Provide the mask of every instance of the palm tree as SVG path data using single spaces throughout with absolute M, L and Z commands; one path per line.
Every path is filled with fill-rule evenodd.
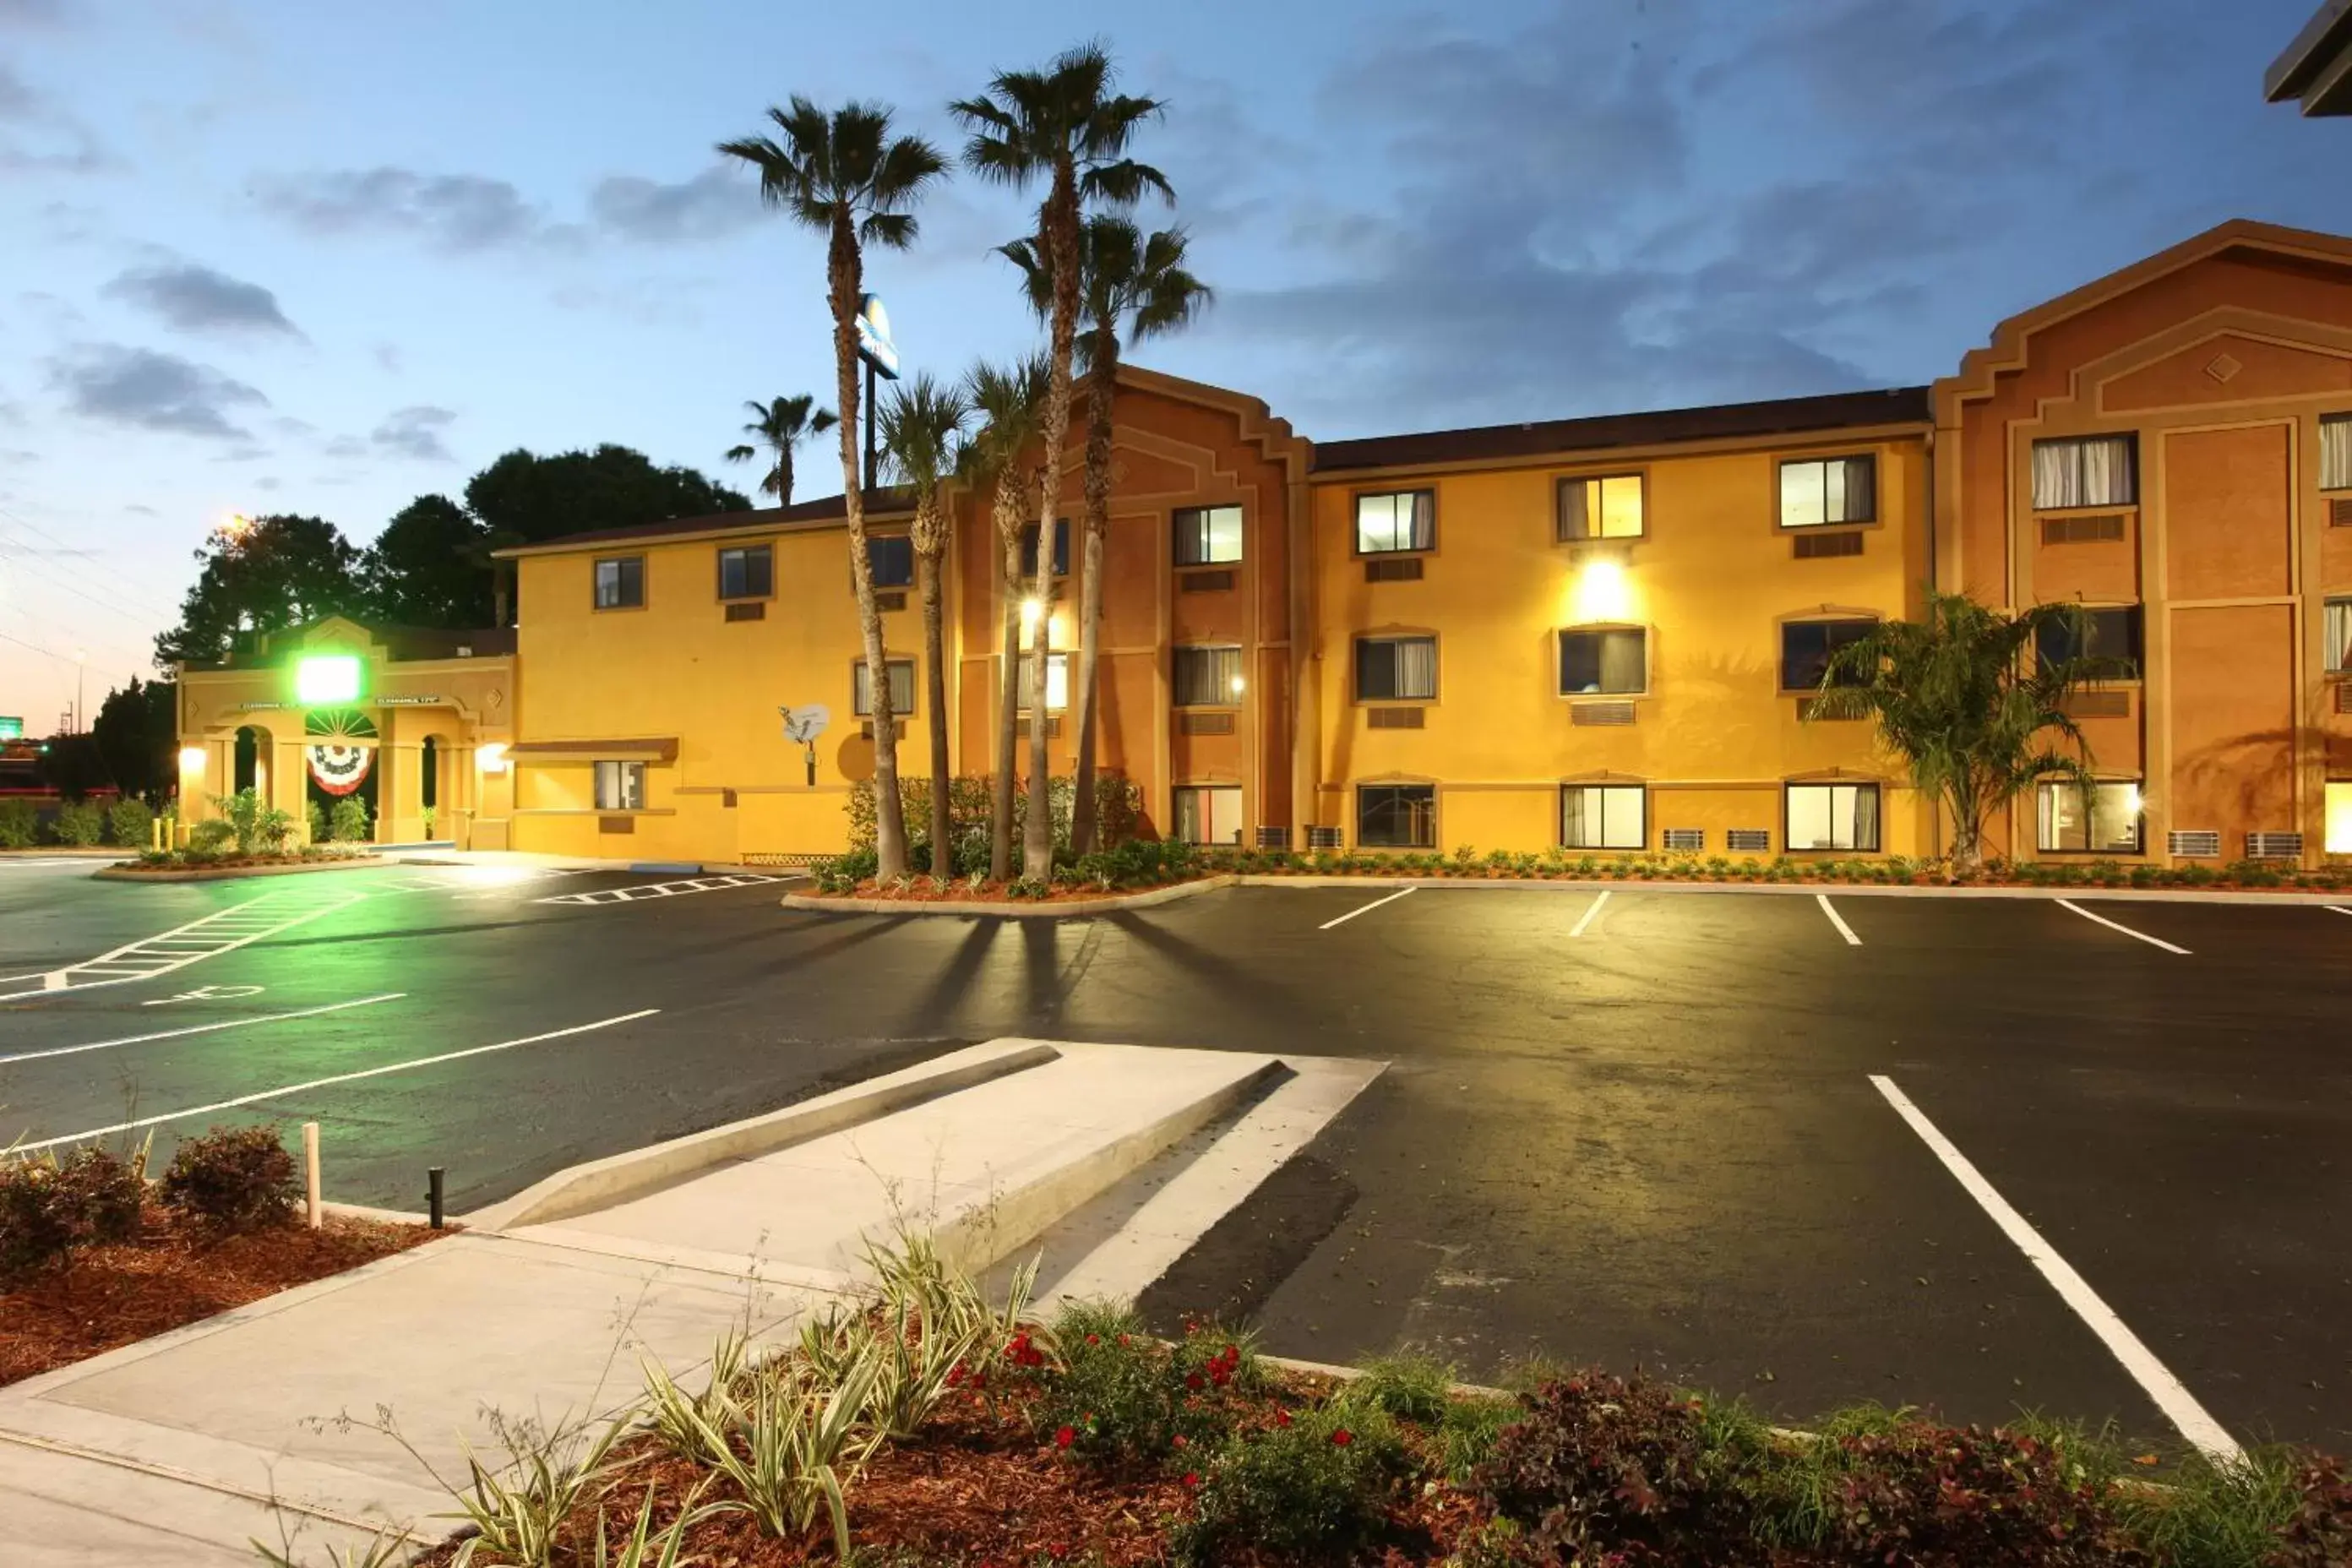
M 803 439 L 822 434 L 838 422 L 831 410 L 814 406 L 814 395 L 804 395 L 793 397 L 778 397 L 766 405 L 755 400 L 745 403 L 754 418 L 743 426 L 743 434 L 756 437 L 759 445 L 742 444 L 730 448 L 724 455 L 729 461 L 749 461 L 758 457 L 763 448 L 772 455 L 772 468 L 757 485 L 760 492 L 776 496 L 779 507 L 790 505 L 793 485 L 793 452 Z
M 1035 511 L 1031 498 L 1039 472 L 1028 460 L 1028 449 L 1036 439 L 1050 372 L 1040 355 L 1013 366 L 975 365 L 964 383 L 968 400 L 983 424 L 959 452 L 959 478 L 971 494 L 990 494 L 992 521 L 999 546 L 1002 649 L 998 728 L 992 783 L 991 879 L 1003 883 L 1011 878 L 1013 798 L 1016 771 L 1016 736 L 1023 600 L 1020 563 L 1024 521 Z M 1033 731 L 1043 729 L 1043 685 L 1034 715 Z
M 767 113 L 783 140 L 762 135 L 722 142 L 717 150 L 758 170 L 762 201 L 783 209 L 802 226 L 827 237 L 827 296 L 833 318 L 837 379 L 837 424 L 852 575 L 861 621 L 875 738 L 877 878 L 903 877 L 907 870 L 907 842 L 898 779 L 895 719 L 891 710 L 883 640 L 868 553 L 857 447 L 858 356 L 855 324 L 863 295 L 863 246 L 907 249 L 919 231 L 910 205 L 946 168 L 940 152 L 919 137 L 891 134 L 891 110 L 878 104 L 853 101 L 829 113 L 803 96 L 793 95 L 788 110 L 771 107 Z
M 2067 700 L 2086 684 L 2129 676 L 2130 662 L 2105 657 L 2042 658 L 2045 634 L 2055 631 L 2068 647 L 2083 647 L 2088 618 L 2076 604 L 2041 604 L 2012 615 L 1983 605 L 1965 594 L 1929 591 L 1923 620 L 1884 622 L 1831 656 L 1820 691 L 1808 710 L 1808 719 L 1875 719 L 1884 742 L 1906 759 L 1916 788 L 1937 796 L 1954 824 L 1952 859 L 1956 872 L 1974 871 L 1981 863 L 1983 826 L 1990 815 L 2046 777 L 2056 775 L 2078 786 L 2087 813 L 2098 789 L 2090 748 L 2067 708 Z
M 909 383 L 895 387 L 878 412 L 881 446 L 898 480 L 914 490 L 914 516 L 911 533 L 924 623 L 926 686 L 929 714 L 931 875 L 941 882 L 953 875 L 950 796 L 951 787 L 944 658 L 940 569 L 950 527 L 946 489 L 956 469 L 963 427 L 971 411 L 960 388 L 944 386 L 927 374 L 919 374 Z
M 1052 526 L 1061 490 L 1061 462 L 1070 413 L 1073 350 L 1079 306 L 1079 250 L 1083 204 L 1090 199 L 1127 206 L 1154 189 L 1172 202 L 1172 190 L 1160 172 L 1124 155 L 1136 130 L 1161 108 L 1157 100 L 1111 93 L 1113 64 L 1101 45 L 1088 42 L 1056 57 L 1044 71 L 997 72 L 986 96 L 955 101 L 949 107 L 971 132 L 963 153 L 966 166 L 982 177 L 1019 189 L 1041 175 L 1048 186 L 1037 216 L 1036 244 L 1053 271 L 1053 288 L 1035 590 L 1042 602 L 1050 585 Z M 1024 876 L 1036 880 L 1051 879 L 1053 843 L 1048 795 L 1046 724 L 1032 724 L 1029 806 L 1024 837 Z M 1049 637 L 1048 618 L 1040 616 L 1033 637 L 1029 660 L 1042 721 Z
M 1185 268 L 1187 237 L 1181 228 L 1155 231 L 1147 239 L 1134 223 L 1116 215 L 1099 214 L 1088 217 L 1080 245 L 1080 296 L 1087 332 L 1076 344 L 1078 363 L 1088 379 L 1088 423 L 1085 458 L 1085 534 L 1079 574 L 1079 645 L 1074 704 L 1078 713 L 1071 846 L 1078 855 L 1092 849 L 1096 834 L 1097 672 L 1102 596 L 1102 559 L 1107 533 L 1115 390 L 1123 331 L 1131 344 L 1176 330 L 1191 321 L 1213 299 L 1211 289 Z M 1053 289 L 1051 264 L 1024 238 L 1001 248 L 1023 270 L 1031 303 L 1042 317 L 1050 311 Z

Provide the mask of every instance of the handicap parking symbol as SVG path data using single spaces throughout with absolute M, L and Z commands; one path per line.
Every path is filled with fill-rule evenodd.
M 206 985 L 173 996 L 150 1000 L 142 1005 L 149 1006 L 192 1001 L 239 999 L 259 994 L 266 988 L 259 985 Z

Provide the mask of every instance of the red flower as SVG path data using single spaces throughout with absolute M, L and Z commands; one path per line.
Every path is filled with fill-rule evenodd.
M 1275 1417 L 1276 1426 L 1280 1427 L 1287 1427 L 1292 1425 L 1292 1416 L 1286 1409 L 1277 1409 Z
M 1353 1442 L 1353 1436 L 1347 1428 L 1338 1428 L 1331 1434 L 1331 1440 L 1334 1445 L 1344 1447 Z
M 1198 1472 L 1187 1471 L 1182 1479 L 1182 1484 L 1189 1489 L 1197 1489 L 1201 1483 L 1201 1479 Z
M 1180 1433 L 1173 1436 L 1171 1442 L 1172 1447 L 1181 1450 L 1190 1446 L 1187 1438 L 1183 1434 Z
M 1230 1363 L 1237 1366 L 1241 1355 L 1236 1345 L 1229 1344 L 1224 1347 L 1221 1357 Z
M 1074 1426 L 1064 1424 L 1055 1433 L 1055 1441 L 1057 1448 L 1066 1449 L 1069 1448 L 1075 1441 L 1076 1430 Z
M 1098 1335 L 1089 1333 L 1087 1337 L 1086 1343 L 1090 1346 L 1098 1345 L 1100 1342 Z
M 1197 1392 L 1203 1387 L 1203 1379 L 1199 1373 L 1187 1373 L 1185 1380 L 1185 1384 L 1188 1389 Z

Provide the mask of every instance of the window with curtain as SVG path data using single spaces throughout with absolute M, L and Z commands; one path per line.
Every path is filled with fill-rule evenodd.
M 1177 647 L 1173 651 L 1173 702 L 1176 707 L 1232 706 L 1240 702 L 1243 688 L 1242 649 L 1237 647 Z
M 593 605 L 596 609 L 639 607 L 644 605 L 644 560 L 640 555 L 596 560 L 593 566 Z
M 1567 785 L 1562 788 L 1561 843 L 1569 848 L 1639 850 L 1646 846 L 1646 788 L 1640 785 Z
M 873 587 L 878 590 L 911 586 L 915 579 L 915 559 L 911 538 L 905 535 L 870 535 L 867 540 L 867 552 Z
M 1360 495 L 1357 499 L 1357 550 L 1360 554 L 1424 551 L 1433 548 L 1434 490 L 1415 490 Z
M 916 698 L 915 665 L 911 658 L 887 658 L 885 663 L 893 718 L 906 718 L 913 713 Z M 858 718 L 871 717 L 873 712 L 872 691 L 868 666 L 861 659 L 853 665 L 853 712 Z
M 2045 781 L 2038 786 L 2038 847 L 2042 851 L 2116 854 L 2141 853 L 2143 812 L 2140 789 L 2136 782 L 2101 781 L 2086 812 L 2080 786 L 2073 782 Z
M 1821 688 L 1834 652 L 1868 636 L 1876 626 L 1875 621 L 1843 619 L 1786 622 L 1782 625 L 1781 687 L 1784 691 L 1815 691 Z M 1856 684 L 1849 679 L 1840 684 Z
M 1434 816 L 1434 785 L 1426 784 L 1359 785 L 1357 844 L 1366 847 L 1430 848 L 1435 846 Z
M 2324 416 L 2319 422 L 2320 451 L 2320 488 L 2325 490 L 2352 489 L 2352 413 Z
M 646 764 L 640 762 L 600 761 L 593 763 L 593 792 L 595 807 L 600 810 L 618 811 L 645 809 L 646 794 Z
M 1243 790 L 1238 786 L 1177 786 L 1173 792 L 1175 837 L 1181 842 L 1202 845 L 1239 845 L 1243 837 Z
M 1874 784 L 1790 784 L 1785 787 L 1785 846 L 1791 850 L 1837 850 L 1876 851 L 1879 847 L 1879 786 Z
M 1783 529 L 1868 522 L 1875 519 L 1875 458 L 1866 456 L 1783 461 L 1780 467 L 1780 522 Z
M 1435 699 L 1435 637 L 1359 637 L 1356 647 L 1357 698 L 1360 700 L 1430 700 Z
M 1559 487 L 1558 538 L 1562 542 L 1599 539 L 1640 538 L 1645 533 L 1644 481 L 1642 474 L 1563 479 Z
M 1641 628 L 1603 628 L 1584 630 L 1564 630 L 1559 633 L 1559 691 L 1561 695 L 1633 695 L 1646 691 L 1646 631 Z
M 770 596 L 773 589 L 772 550 L 769 545 L 721 549 L 718 552 L 718 596 L 721 599 L 759 598 Z
M 1067 704 L 1068 679 L 1068 656 L 1066 652 L 1052 652 L 1047 655 L 1046 679 L 1046 708 L 1049 712 L 1064 711 Z M 1021 711 L 1029 711 L 1034 705 L 1031 657 L 1025 647 L 1019 659 L 1016 705 Z
M 1054 532 L 1054 551 L 1050 573 L 1055 576 L 1066 576 L 1069 572 L 1070 550 L 1070 523 L 1068 518 L 1055 520 Z M 1036 568 L 1038 528 L 1033 523 L 1024 528 L 1022 537 L 1021 571 L 1024 577 L 1034 579 Z
M 2039 658 L 2047 667 L 2079 658 L 2118 659 L 2130 664 L 2136 676 L 2142 655 L 2141 637 L 2142 616 L 2138 605 L 2086 608 L 2076 622 L 2056 621 L 2042 626 L 2037 637 Z
M 2326 601 L 2324 607 L 2323 632 L 2325 646 L 2325 669 L 2329 674 L 2352 674 L 2352 598 L 2334 598 Z
M 1179 509 L 1173 515 L 1174 564 L 1183 566 L 1239 563 L 1243 558 L 1243 508 L 1236 506 Z
M 2032 504 L 2038 510 L 2097 506 L 2129 506 L 2137 503 L 2137 441 L 2132 435 L 2036 440 L 2032 447 Z

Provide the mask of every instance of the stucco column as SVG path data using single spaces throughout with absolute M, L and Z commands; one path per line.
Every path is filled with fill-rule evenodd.
M 268 751 L 266 788 L 260 792 L 268 804 L 291 815 L 296 826 L 296 842 L 307 842 L 306 787 L 308 773 L 304 742 L 299 735 L 291 740 L 280 739 L 273 731 Z

